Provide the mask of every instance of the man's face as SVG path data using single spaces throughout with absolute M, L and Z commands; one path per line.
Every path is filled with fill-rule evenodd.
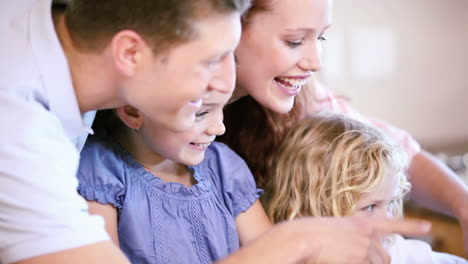
M 152 60 L 151 64 L 147 64 L 125 90 L 124 100 L 129 104 L 135 107 L 152 121 L 175 131 L 183 131 L 191 128 L 195 120 L 195 113 L 199 111 L 204 99 L 214 90 L 224 93 L 230 93 L 234 90 L 235 74 L 233 52 L 239 42 L 241 31 L 240 16 L 237 12 L 229 14 L 213 14 L 196 22 L 193 26 L 198 35 L 195 39 L 176 46 L 165 53 L 159 54 Z

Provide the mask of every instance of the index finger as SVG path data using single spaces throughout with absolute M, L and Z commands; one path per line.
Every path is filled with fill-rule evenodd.
M 404 235 L 411 236 L 419 236 L 427 234 L 431 229 L 431 223 L 427 221 L 423 220 L 411 219 L 396 219 L 381 218 L 377 219 L 372 219 L 372 225 L 377 232 L 386 234 L 397 233 Z

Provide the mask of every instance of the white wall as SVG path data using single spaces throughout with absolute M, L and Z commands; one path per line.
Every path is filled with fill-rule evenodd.
M 334 23 L 324 47 L 324 70 L 321 77 L 327 85 L 339 92 L 352 98 L 352 104 L 363 113 L 388 121 L 411 132 L 424 147 L 435 148 L 468 142 L 468 0 L 334 0 Z

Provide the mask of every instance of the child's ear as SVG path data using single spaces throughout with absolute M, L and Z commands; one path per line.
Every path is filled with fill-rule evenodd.
M 124 123 L 130 128 L 136 130 L 138 130 L 143 124 L 143 117 L 139 111 L 139 110 L 130 105 L 127 105 L 120 107 L 115 110 L 118 116 L 122 121 Z

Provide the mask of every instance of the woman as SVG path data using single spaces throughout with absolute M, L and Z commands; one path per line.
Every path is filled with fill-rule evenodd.
M 230 104 L 225 112 L 226 133 L 222 140 L 237 152 L 246 160 L 261 186 L 268 180 L 265 176 L 268 169 L 271 165 L 271 158 L 289 128 L 305 116 L 324 110 L 341 113 L 363 120 L 369 121 L 384 129 L 392 137 L 403 144 L 412 157 L 409 173 L 413 188 L 411 196 L 414 200 L 430 208 L 455 216 L 462 225 L 465 241 L 465 249 L 468 254 L 468 203 L 468 190 L 454 173 L 428 153 L 421 150 L 418 144 L 405 132 L 378 121 L 372 121 L 358 114 L 342 100 L 320 85 L 312 77 L 312 73 L 321 70 L 321 47 L 325 32 L 331 23 L 331 0 L 298 0 L 294 1 L 278 0 L 254 1 L 253 7 L 245 17 L 243 33 L 240 43 L 235 53 L 237 61 L 237 86 Z M 440 186 L 452 191 L 440 192 Z

